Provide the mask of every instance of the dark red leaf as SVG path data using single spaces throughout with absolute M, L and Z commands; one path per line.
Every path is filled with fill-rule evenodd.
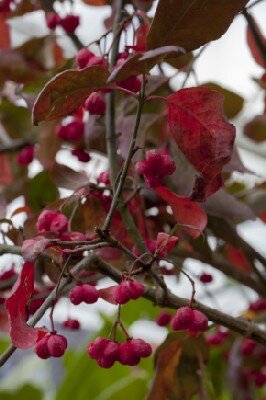
M 97 292 L 99 292 L 100 299 L 101 298 L 106 301 L 112 304 L 116 304 L 115 300 L 114 299 L 114 291 L 117 286 L 112 286 L 105 288 L 101 289 Z
M 244 130 L 244 135 L 251 139 L 252 140 L 259 143 L 261 142 L 265 142 L 266 140 L 266 114 L 262 114 L 264 115 L 258 115 L 253 118 L 250 122 L 245 125 Z
M 20 275 L 12 290 L 11 296 L 6 300 L 5 305 L 8 315 L 10 326 L 10 335 L 13 345 L 19 348 L 26 349 L 31 347 L 47 332 L 42 328 L 33 328 L 28 326 L 26 322 L 28 318 L 27 304 L 34 292 L 34 264 L 30 263 L 25 263 L 22 268 Z
M 93 92 L 97 91 L 102 88 L 109 88 L 114 87 L 113 84 L 106 83 L 109 73 L 107 68 L 100 66 L 95 66 L 79 70 L 68 70 L 59 74 L 49 81 L 39 95 L 34 106 L 33 115 L 34 123 L 37 124 L 42 121 L 47 120 L 47 121 L 70 114 L 76 110 L 79 106 L 83 104 L 89 95 Z
M 190 201 L 188 197 L 183 196 L 179 196 L 172 192 L 166 187 L 159 187 L 155 189 L 155 190 L 158 195 L 169 205 L 171 206 L 174 215 L 176 219 L 179 224 L 184 224 L 184 228 L 188 234 L 194 238 L 198 238 L 206 226 L 207 222 L 207 216 L 204 210 L 195 202 Z M 193 228 L 189 228 L 189 226 Z
M 9 26 L 7 22 L 7 17 L 8 13 L 0 13 L 0 49 L 7 49 L 9 48 L 11 43 L 10 36 Z
M 257 45 L 256 41 L 254 37 L 254 34 L 250 28 L 249 24 L 247 27 L 247 42 L 251 53 L 253 57 L 257 64 L 258 64 L 264 68 L 266 68 L 266 61 L 261 51 Z M 253 23 L 257 32 L 258 36 L 260 36 L 260 37 L 265 49 L 266 49 L 266 37 L 263 35 L 255 21 L 253 17 L 250 14 L 250 17 L 253 21 Z
M 240 12 L 249 0 L 225 0 L 221 1 L 205 0 L 160 0 L 157 6 L 156 13 L 147 38 L 147 49 L 154 49 L 163 46 L 174 45 L 178 45 L 182 47 L 187 51 L 193 50 L 213 40 L 217 39 L 225 33 L 233 20 L 234 16 Z
M 222 113 L 223 101 L 223 97 L 220 93 L 204 87 L 183 89 L 174 93 L 166 98 L 169 112 L 168 116 L 168 120 L 171 132 L 178 146 L 190 162 L 200 173 L 196 180 L 192 194 L 193 200 L 203 201 L 210 195 L 219 189 L 222 185 L 221 171 L 224 165 L 231 159 L 235 134 L 235 127 L 226 121 Z

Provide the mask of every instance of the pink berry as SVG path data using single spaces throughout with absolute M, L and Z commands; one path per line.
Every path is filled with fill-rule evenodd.
M 100 183 L 102 183 L 108 186 L 109 184 L 110 186 L 110 180 L 109 171 L 105 171 L 100 173 L 98 179 L 97 177 L 97 182 Z
M 246 339 L 242 342 L 240 350 L 243 355 L 246 356 L 251 356 L 253 354 L 256 347 L 256 343 L 252 340 L 248 339 Z
M 194 317 L 193 310 L 189 307 L 183 307 L 179 308 L 176 314 L 173 318 L 171 322 L 172 329 L 176 331 L 183 330 L 187 330 L 191 328 L 191 325 Z
M 74 149 L 71 151 L 72 155 L 76 156 L 79 161 L 82 162 L 89 162 L 91 159 L 90 154 L 83 149 Z
M 87 67 L 99 66 L 106 67 L 108 66 L 108 64 L 106 60 L 102 57 L 98 56 L 94 56 L 90 58 L 87 64 Z
M 99 337 L 95 339 L 95 341 L 88 344 L 87 349 L 88 355 L 93 359 L 100 359 L 103 355 L 105 349 L 109 342 L 109 340 L 105 338 Z
M 134 345 L 132 345 L 131 341 L 127 341 L 127 342 L 120 344 L 119 349 L 119 356 L 118 361 L 123 365 L 135 366 L 135 365 L 139 364 L 140 360 L 141 357 L 137 354 L 134 351 Z
M 34 157 L 34 146 L 30 145 L 32 146 L 27 146 L 20 151 L 17 155 L 16 158 L 16 162 L 19 164 L 23 165 L 27 165 L 31 163 L 33 161 Z
M 81 232 L 71 231 L 73 232 L 64 232 L 60 237 L 61 240 L 64 241 L 86 241 L 86 239 L 85 235 Z
M 205 335 L 205 339 L 208 344 L 212 346 L 218 346 L 222 344 L 227 338 L 228 336 L 228 332 L 224 331 L 225 332 L 222 331 L 218 332 L 212 332 Z
M 47 335 L 45 336 L 35 344 L 34 350 L 37 356 L 42 359 L 47 359 L 51 356 L 49 351 L 48 348 L 47 343 L 49 335 Z
M 213 281 L 213 276 L 211 274 L 203 273 L 202 273 L 199 278 L 201 282 L 207 284 L 205 283 L 209 283 Z
M 173 174 L 176 168 L 174 161 L 171 156 L 163 154 L 155 150 L 151 150 L 146 153 L 146 160 L 136 163 L 135 169 L 138 174 L 143 174 L 145 179 L 146 184 L 148 188 L 155 188 L 163 184 L 163 180 L 165 176 Z
M 89 61 L 93 56 L 94 58 L 94 54 L 86 48 L 84 48 L 78 51 L 76 58 L 77 62 L 79 68 L 82 69 L 86 67 Z
M 192 322 L 189 329 L 189 333 L 193 335 L 196 335 L 204 331 L 208 328 L 208 319 L 205 314 L 197 310 L 193 310 L 193 317 Z
M 83 138 L 84 132 L 84 125 L 82 121 L 78 120 L 74 120 L 66 125 L 58 125 L 56 128 L 56 135 L 60 138 L 67 141 L 73 141 L 80 140 Z
M 53 13 L 49 13 L 46 18 L 46 24 L 49 29 L 54 30 L 60 22 L 60 16 L 59 18 L 58 14 L 51 12 Z
M 79 25 L 80 21 L 80 20 L 79 16 L 73 14 L 69 14 L 62 18 L 60 20 L 60 24 L 68 34 L 73 34 Z
M 266 309 L 266 298 L 260 298 L 258 299 L 252 303 L 251 304 L 250 303 L 249 310 L 254 311 L 265 311 Z
M 91 304 L 97 302 L 97 301 L 99 298 L 99 293 L 97 289 L 93 286 L 88 284 L 84 284 L 83 286 L 82 284 L 83 296 L 83 301 L 87 304 Z
M 135 93 L 139 92 L 141 88 L 141 79 L 136 76 L 132 76 L 121 82 L 117 82 L 117 86 L 128 90 Z
M 158 315 L 156 319 L 156 324 L 162 327 L 163 327 L 167 326 L 170 322 L 172 318 L 172 314 L 166 311 L 161 311 Z
M 77 285 L 70 290 L 69 294 L 69 298 L 72 304 L 77 305 L 79 305 L 83 300 L 83 290 L 82 285 Z
M 45 210 L 43 211 L 42 211 L 38 218 L 36 225 L 38 232 L 43 232 L 50 231 L 50 227 L 52 222 L 57 215 L 57 213 L 53 211 L 49 210 Z
M 67 346 L 67 339 L 62 335 L 61 335 L 53 333 L 51 334 L 50 334 L 47 340 L 47 347 L 50 355 L 57 358 L 63 356 L 66 350 Z
M 148 357 L 152 354 L 152 349 L 149 343 L 148 343 L 141 339 L 132 339 L 131 342 L 132 347 L 133 345 L 134 352 L 137 356 L 145 358 Z
M 103 115 L 105 114 L 106 104 L 104 99 L 100 93 L 94 92 L 87 98 L 87 99 L 84 104 L 84 108 L 92 115 Z
M 116 342 L 109 340 L 106 346 L 105 347 L 101 357 L 97 359 L 98 364 L 102 367 L 105 368 L 109 368 L 118 360 L 119 356 L 119 346 Z
M 50 231 L 54 232 L 61 233 L 67 230 L 68 224 L 68 219 L 62 214 L 57 213 L 55 217 L 52 221 L 50 227 Z
M 145 290 L 145 286 L 142 283 L 135 281 L 128 280 L 128 281 L 123 282 L 124 287 L 128 289 L 130 293 L 131 297 L 131 299 L 135 300 L 142 296 Z
M 253 371 L 253 376 L 254 382 L 257 387 L 261 387 L 265 385 L 266 385 L 266 373 L 261 371 L 255 371 L 254 373 Z
M 111 360 L 113 359 L 109 359 L 107 358 L 103 357 L 97 360 L 98 365 L 102 368 L 107 368 L 105 369 L 111 368 L 114 364 L 115 361 Z
M 62 327 L 63 325 L 63 328 L 71 330 L 79 330 L 80 326 L 80 324 L 78 320 L 69 318 L 67 320 L 63 322 Z
M 128 302 L 131 298 L 131 292 L 127 284 L 124 283 L 126 282 L 122 282 L 119 286 L 118 284 L 115 289 L 113 294 L 114 300 L 116 304 L 124 304 Z

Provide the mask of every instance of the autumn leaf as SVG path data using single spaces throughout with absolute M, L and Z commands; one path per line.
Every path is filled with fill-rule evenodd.
M 266 114 L 262 114 L 264 115 L 259 115 L 255 116 L 252 120 L 245 125 L 244 130 L 244 135 L 246 136 L 250 139 L 258 143 L 264 142 L 266 139 Z
M 247 35 L 246 33 L 247 39 L 247 43 L 249 47 L 251 53 L 253 57 L 257 64 L 264 68 L 266 68 L 266 61 L 263 55 L 261 50 L 258 46 L 253 32 L 251 28 L 250 24 L 248 24 L 247 29 Z M 253 23 L 254 27 L 256 30 L 257 35 L 261 38 L 262 45 L 264 46 L 266 52 L 266 38 L 261 31 L 253 17 L 249 14 L 249 17 Z
M 244 7 L 248 2 L 248 0 L 225 0 L 221 1 L 207 0 L 160 0 L 157 6 L 156 13 L 147 38 L 147 49 L 149 50 L 164 46 L 182 46 L 186 51 L 190 51 L 196 49 L 205 44 L 222 36 L 226 31 L 232 22 L 234 18 Z
M 227 256 L 230 262 L 236 266 L 238 268 L 246 272 L 250 272 L 252 271 L 252 267 L 250 263 L 246 257 L 242 249 L 240 248 L 236 248 L 229 244 L 227 246 Z
M 68 115 L 77 109 L 80 105 L 84 103 L 88 96 L 93 92 L 97 91 L 102 88 L 111 88 L 115 85 L 106 82 L 108 78 L 109 72 L 107 68 L 100 66 L 93 67 L 87 68 L 80 70 L 68 70 L 61 73 L 47 83 L 46 85 L 39 95 L 35 103 L 33 111 L 33 120 L 36 125 L 40 122 L 45 120 L 47 121 Z
M 223 184 L 221 173 L 223 166 L 231 159 L 235 134 L 235 127 L 226 121 L 223 115 L 223 97 L 219 92 L 203 87 L 183 89 L 176 92 L 166 98 L 168 106 L 168 121 L 171 133 L 179 148 L 190 162 L 201 174 L 197 177 L 192 192 L 191 199 L 199 201 L 204 201 L 209 196 L 217 191 Z
M 8 315 L 10 327 L 10 335 L 13 345 L 24 350 L 31 347 L 47 332 L 42 328 L 32 328 L 27 323 L 28 315 L 27 308 L 27 304 L 34 292 L 34 264 L 30 263 L 25 263 L 23 266 L 17 281 L 13 287 L 11 296 L 6 300 L 5 305 Z
M 137 53 L 130 57 L 125 60 L 119 67 L 114 69 L 109 78 L 107 82 L 122 81 L 133 75 L 147 74 L 153 67 L 161 61 L 170 57 L 172 58 L 184 55 L 185 53 L 184 49 L 177 46 L 163 46 L 165 47 L 158 48 L 142 53 Z
M 158 196 L 162 198 L 172 209 L 174 215 L 178 224 L 184 224 L 184 229 L 188 234 L 194 238 L 199 237 L 205 228 L 207 223 L 207 216 L 204 210 L 195 202 L 190 201 L 189 197 L 183 196 L 179 196 L 172 192 L 166 187 L 159 187 L 154 190 Z M 186 227 L 185 225 L 193 227 L 193 228 Z
M 5 154 L 0 154 L 0 168 L 1 172 L 0 179 L 0 185 L 6 186 L 12 184 L 13 180 L 13 175 L 9 160 L 7 155 Z
M 201 384 L 200 377 L 198 371 L 200 367 L 200 359 L 204 362 L 206 362 L 208 358 L 208 349 L 206 343 L 203 338 L 193 338 L 185 337 L 183 333 L 171 333 L 158 349 L 155 356 L 156 371 L 154 380 L 150 391 L 147 400 L 187 400 L 191 399 L 193 395 L 199 392 Z
M 0 50 L 6 49 L 10 49 L 9 48 L 11 44 L 11 41 L 9 27 L 7 20 L 8 13 L 0 13 Z

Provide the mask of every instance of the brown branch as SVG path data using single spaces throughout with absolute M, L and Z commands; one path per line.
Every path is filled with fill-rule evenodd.
M 193 303 L 193 307 L 204 313 L 210 321 L 228 328 L 233 331 L 251 339 L 259 343 L 266 345 L 266 332 L 261 329 L 255 324 L 244 318 L 238 317 L 234 317 L 212 308 L 206 306 L 200 302 L 194 301 Z M 118 283 L 121 281 L 121 276 L 119 272 L 109 264 L 105 262 L 97 256 L 93 255 L 90 258 L 90 266 L 94 266 L 99 271 L 103 274 L 108 276 Z M 176 296 L 168 290 L 164 299 L 163 306 L 168 308 L 177 309 L 184 306 L 188 306 L 190 302 L 190 299 L 181 298 Z M 155 303 L 156 305 L 156 290 L 151 288 L 147 288 L 143 296 L 143 297 Z

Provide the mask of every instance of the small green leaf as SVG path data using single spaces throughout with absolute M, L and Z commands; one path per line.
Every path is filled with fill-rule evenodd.
M 29 181 L 28 188 L 28 194 L 27 192 L 29 204 L 33 211 L 37 212 L 41 210 L 50 203 L 56 200 L 59 196 L 58 190 L 56 186 L 52 180 L 49 171 L 42 171 Z

